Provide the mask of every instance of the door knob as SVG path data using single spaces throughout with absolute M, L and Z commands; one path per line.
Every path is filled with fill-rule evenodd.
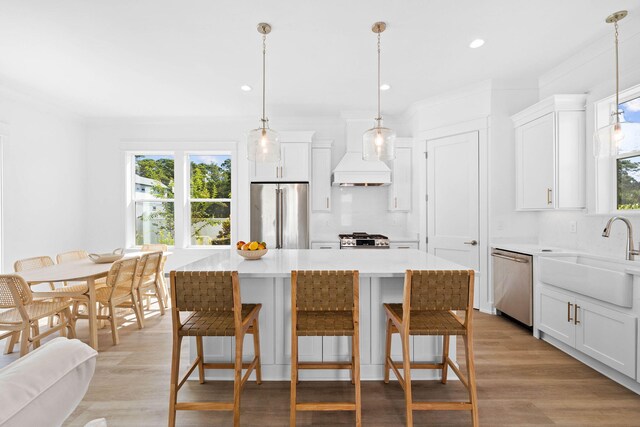
M 464 244 L 475 246 L 479 243 L 475 240 L 470 240 L 472 241 L 464 242 Z

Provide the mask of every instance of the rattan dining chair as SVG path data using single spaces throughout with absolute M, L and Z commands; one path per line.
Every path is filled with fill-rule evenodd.
M 147 309 L 150 308 L 148 301 L 150 297 L 156 297 L 161 315 L 165 315 L 164 296 L 163 291 L 158 280 L 159 271 L 162 260 L 162 252 L 146 253 L 140 257 L 136 274 L 136 286 L 137 298 L 140 305 L 140 312 L 144 321 L 144 313 L 143 300 L 147 299 Z
M 97 315 L 97 319 L 108 320 L 111 326 L 113 345 L 119 344 L 119 337 L 117 327 L 117 315 L 116 308 L 132 308 L 135 314 L 139 329 L 143 328 L 142 317 L 135 287 L 136 283 L 136 270 L 139 258 L 135 257 L 124 259 L 114 262 L 109 271 L 106 280 L 106 286 L 102 287 L 96 289 L 96 299 L 101 308 L 101 314 Z M 102 314 L 105 310 L 107 314 Z
M 17 272 L 25 271 L 42 268 L 54 265 L 53 260 L 48 256 L 40 256 L 14 261 L 14 271 Z M 48 282 L 49 286 L 51 290 L 55 290 L 55 286 L 53 282 Z
M 71 304 L 71 299 L 57 299 L 49 301 L 34 300 L 32 293 L 28 285 L 20 275 L 8 274 L 10 275 L 0 275 L 0 309 L 6 309 L 0 312 L 0 331 L 7 331 L 11 333 L 11 340 L 17 332 L 21 332 L 20 343 L 20 357 L 26 355 L 31 345 L 36 349 L 39 345 L 41 339 L 59 330 L 61 335 L 75 338 L 75 325 L 69 308 Z M 60 320 L 58 324 L 40 333 L 39 320 L 57 315 Z
M 158 283 L 162 290 L 163 300 L 165 309 L 168 306 L 169 293 L 166 285 L 165 272 L 164 274 L 167 257 L 163 255 L 159 268 L 159 273 L 157 277 Z M 144 244 L 141 248 L 141 252 L 155 252 L 159 251 L 164 253 L 168 251 L 168 245 L 164 244 Z
M 259 315 L 261 304 L 241 304 L 240 286 L 237 272 L 221 272 L 217 271 L 193 272 L 172 271 L 170 275 L 172 299 L 173 346 L 170 384 L 169 427 L 175 426 L 177 410 L 200 410 L 233 411 L 234 427 L 240 426 L 240 395 L 243 387 L 255 368 L 257 384 L 261 384 L 261 368 L 259 330 Z M 199 372 L 199 378 L 201 385 L 205 380 L 204 369 L 234 369 L 234 390 L 232 402 L 177 402 L 177 393 L 196 367 Z M 204 363 L 203 337 L 235 337 L 235 354 L 233 363 Z M 179 376 L 181 342 L 184 336 L 195 337 L 197 356 L 182 379 Z M 254 345 L 254 359 L 249 363 L 242 363 L 244 336 L 252 333 Z M 186 315 L 185 319 L 180 318 L 182 313 Z M 247 371 L 242 375 L 243 367 Z
M 403 304 L 383 304 L 387 320 L 385 367 L 384 383 L 389 383 L 390 369 L 394 372 L 405 393 L 406 413 L 406 426 L 413 426 L 413 410 L 466 410 L 471 411 L 473 427 L 479 424 L 472 333 L 474 278 L 474 271 L 420 271 L 406 270 L 405 277 L 403 299 Z M 429 401 L 415 402 L 412 396 L 411 369 L 436 369 L 441 371 L 441 382 L 446 385 L 449 366 L 458 377 L 463 385 L 468 389 L 469 401 Z M 429 363 L 411 362 L 410 358 L 409 335 L 443 336 L 443 354 L 441 363 Z M 467 373 L 466 378 L 449 357 L 449 337 L 461 335 L 464 341 Z M 403 357 L 402 363 L 395 362 L 390 358 L 392 333 L 400 333 Z M 462 319 L 453 311 L 464 311 L 465 315 Z M 400 374 L 399 369 L 403 370 L 404 377 Z
M 291 341 L 291 377 L 290 426 L 296 426 L 296 411 L 355 411 L 356 426 L 361 426 L 360 356 L 359 333 L 359 271 L 291 271 L 291 313 L 292 318 Z M 355 402 L 297 402 L 297 384 L 299 380 L 299 369 L 350 369 L 352 382 L 355 386 Z M 352 336 L 352 355 L 351 362 L 298 362 L 298 340 L 299 336 Z

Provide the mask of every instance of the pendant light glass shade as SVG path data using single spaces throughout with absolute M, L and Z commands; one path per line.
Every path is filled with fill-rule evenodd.
M 369 161 L 377 161 L 375 160 L 387 161 L 395 159 L 395 145 L 396 133 L 391 129 L 379 126 L 377 126 L 366 131 L 363 135 L 363 159 Z
M 380 37 L 381 33 L 386 29 L 386 23 L 382 22 L 375 22 L 372 27 L 372 31 L 377 34 L 377 110 L 376 125 L 363 134 L 363 160 L 368 161 L 387 161 L 395 159 L 395 143 L 396 133 L 392 130 L 382 126 L 382 117 L 380 111 L 380 86 L 380 61 L 381 48 Z
M 640 151 L 640 123 L 618 121 L 614 114 L 611 124 L 597 130 L 594 135 L 594 155 L 597 157 L 614 157 L 633 152 Z
M 271 26 L 266 23 L 259 23 L 257 27 L 258 32 L 262 35 L 263 46 L 262 53 L 262 108 L 261 127 L 252 130 L 248 133 L 247 140 L 247 157 L 249 161 L 260 162 L 279 162 L 281 158 L 281 149 L 277 131 L 269 129 L 269 122 L 266 116 L 266 35 L 271 32 Z
M 280 160 L 281 152 L 280 144 L 277 132 L 266 127 L 264 128 L 258 128 L 250 131 L 247 138 L 247 156 L 250 161 L 263 162 L 277 162 Z

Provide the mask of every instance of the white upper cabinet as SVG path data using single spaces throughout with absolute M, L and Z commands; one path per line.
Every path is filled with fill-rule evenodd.
M 511 117 L 515 125 L 516 181 L 516 209 L 521 210 L 578 209 L 585 208 L 585 107 L 586 95 L 554 95 Z
M 281 147 L 281 161 L 276 163 L 254 162 L 250 162 L 250 178 L 252 182 L 309 182 L 310 178 L 310 163 L 311 159 L 310 146 L 314 132 L 282 132 L 280 135 Z
M 333 140 L 315 141 L 312 147 L 312 155 L 311 188 L 312 192 L 311 197 L 313 211 L 326 212 L 331 211 L 331 189 L 332 153 L 331 148 Z
M 389 187 L 389 201 L 388 210 L 393 211 L 411 211 L 412 181 L 412 150 L 413 142 L 411 138 L 396 138 L 396 158 L 388 164 L 392 171 L 391 179 L 393 181 Z

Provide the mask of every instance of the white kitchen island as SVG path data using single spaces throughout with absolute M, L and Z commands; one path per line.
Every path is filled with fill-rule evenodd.
M 234 251 L 222 252 L 181 267 L 178 271 L 239 271 L 242 303 L 261 303 L 260 332 L 263 380 L 290 380 L 290 346 L 291 328 L 290 274 L 292 270 L 358 270 L 360 274 L 360 312 L 361 376 L 362 380 L 379 380 L 383 378 L 385 331 L 385 317 L 382 304 L 386 302 L 402 302 L 404 272 L 408 269 L 419 270 L 463 270 L 467 268 L 417 250 L 410 249 L 322 250 L 271 250 L 260 260 L 245 260 Z M 299 357 L 301 361 L 345 361 L 350 359 L 350 337 L 299 337 Z M 412 337 L 411 345 L 412 359 L 418 361 L 438 361 L 442 352 L 442 337 Z M 205 339 L 205 358 L 207 362 L 231 361 L 234 348 L 233 337 L 210 337 Z M 349 371 L 317 370 L 304 370 L 300 372 L 301 379 L 349 379 Z M 416 379 L 435 379 L 439 377 L 439 372 L 432 370 L 421 370 L 411 375 Z M 207 379 L 232 379 L 233 371 L 207 371 Z M 401 361 L 401 349 L 398 335 L 394 334 L 392 352 L 393 359 Z M 253 356 L 252 336 L 245 337 L 244 358 L 249 361 Z M 450 355 L 455 359 L 455 339 L 451 339 Z M 191 357 L 195 358 L 195 346 L 191 345 Z

